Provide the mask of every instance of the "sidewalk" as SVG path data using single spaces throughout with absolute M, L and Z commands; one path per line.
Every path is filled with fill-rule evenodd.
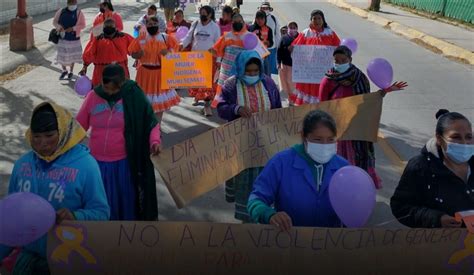
M 53 27 L 52 22 L 55 12 L 36 17 L 41 19 L 33 25 L 34 31 L 34 35 L 35 47 L 29 51 L 25 52 L 13 52 L 9 50 L 9 34 L 0 36 L 0 56 L 1 60 L 0 67 L 0 75 L 2 75 L 13 71 L 19 66 L 23 64 L 33 65 L 40 64 L 45 60 L 45 56 L 52 54 L 55 50 L 55 45 L 49 42 L 48 41 L 49 32 Z M 143 9 L 147 7 L 150 4 L 157 1 L 148 1 L 136 2 L 136 0 L 114 0 L 114 9 L 121 14 L 124 20 L 132 15 L 141 14 Z M 94 18 L 98 12 L 97 2 L 95 0 L 94 2 L 81 5 L 79 7 L 85 15 L 87 26 L 82 33 L 81 38 L 83 41 L 87 41 L 90 34 L 90 30 Z
M 474 31 L 418 15 L 382 2 L 380 12 L 371 12 L 366 10 L 369 5 L 367 0 L 328 0 L 333 4 L 339 7 L 347 10 L 393 31 L 398 34 L 403 36 L 408 39 L 424 46 L 435 52 L 441 53 L 446 56 L 457 59 L 465 63 L 474 64 Z

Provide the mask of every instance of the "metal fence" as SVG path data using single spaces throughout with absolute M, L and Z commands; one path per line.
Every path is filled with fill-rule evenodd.
M 434 14 L 438 14 L 447 17 L 464 21 L 470 23 L 474 23 L 474 0 L 383 0 L 386 2 L 415 9 L 426 12 Z

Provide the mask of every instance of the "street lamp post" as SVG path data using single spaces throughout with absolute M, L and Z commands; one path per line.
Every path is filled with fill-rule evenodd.
M 17 13 L 16 18 L 11 19 L 10 24 L 10 51 L 27 51 L 34 47 L 34 38 L 32 17 L 28 16 L 26 12 L 26 0 L 17 0 Z

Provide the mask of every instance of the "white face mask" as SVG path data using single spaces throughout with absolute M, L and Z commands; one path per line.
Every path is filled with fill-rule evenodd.
M 320 164 L 324 164 L 330 161 L 335 154 L 336 156 L 337 147 L 336 143 L 324 144 L 314 143 L 307 141 L 307 143 L 306 150 L 309 156 L 315 161 Z
M 68 9 L 71 11 L 75 11 L 77 9 L 77 5 L 68 5 Z

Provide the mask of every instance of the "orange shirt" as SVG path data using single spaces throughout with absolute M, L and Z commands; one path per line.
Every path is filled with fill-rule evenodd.
M 179 44 L 175 38 L 169 35 L 159 33 L 158 35 L 152 36 L 148 34 L 139 37 L 133 40 L 133 41 L 128 48 L 129 55 L 130 54 L 144 50 L 144 54 L 139 60 L 141 64 L 148 65 L 160 65 L 162 56 L 160 53 L 163 49 L 167 49 L 176 52 L 179 50 Z
M 230 32 L 226 33 L 220 37 L 213 47 L 213 48 L 217 53 L 217 57 L 223 58 L 222 57 L 224 56 L 226 47 L 231 45 L 236 46 L 243 48 L 244 47 L 242 38 L 248 33 L 250 33 L 245 29 L 244 29 L 240 32 Z
M 123 31 L 123 22 L 122 18 L 119 13 L 114 12 L 110 11 L 106 11 L 105 13 L 101 13 L 97 14 L 93 22 L 93 27 L 95 27 L 103 23 L 106 19 L 111 18 L 113 18 L 115 22 L 116 28 L 119 31 Z
M 106 38 L 102 35 L 96 38 L 91 38 L 86 47 L 83 54 L 83 58 L 84 64 L 109 64 L 113 62 L 117 62 L 119 63 L 127 60 L 128 48 L 132 42 L 134 38 L 129 35 L 124 33 L 118 33 L 113 39 Z

